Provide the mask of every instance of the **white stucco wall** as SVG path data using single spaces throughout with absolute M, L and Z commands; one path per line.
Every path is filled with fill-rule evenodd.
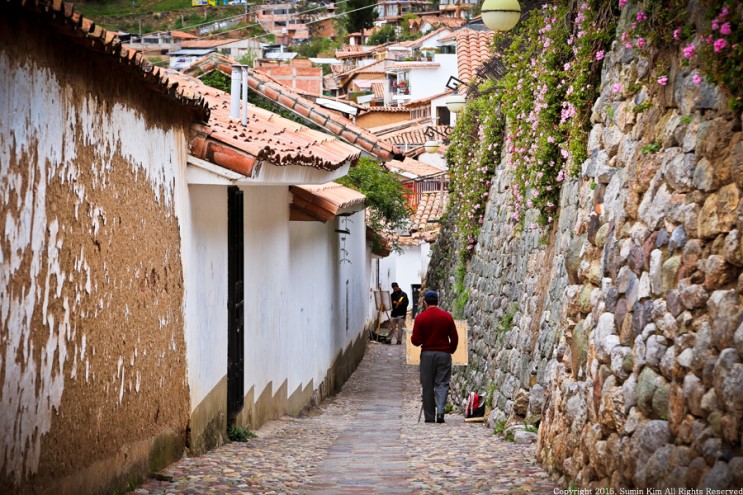
M 182 228 L 182 253 L 185 294 L 185 331 L 187 346 L 188 377 L 191 397 L 192 412 L 227 373 L 227 351 L 228 347 L 227 318 L 228 259 L 227 242 L 227 188 L 223 186 L 191 185 L 184 196 Z
M 245 213 L 245 392 L 255 387 L 255 398 L 259 396 L 271 381 L 273 385 L 272 394 L 287 380 L 287 394 L 293 394 L 299 387 L 305 388 L 311 381 L 317 387 L 340 352 L 363 330 L 367 317 L 367 265 L 363 213 L 353 215 L 347 225 L 352 234 L 346 236 L 347 261 L 340 262 L 341 235 L 335 232 L 336 222 L 289 222 L 289 192 L 286 186 L 244 187 Z
M 420 284 L 422 275 L 421 264 L 421 250 L 419 245 L 412 246 L 404 246 L 402 253 L 393 251 L 388 257 L 382 259 L 380 263 L 380 279 L 383 290 L 391 290 L 390 286 L 392 282 L 397 282 L 403 290 L 410 296 L 412 289 L 412 284 Z

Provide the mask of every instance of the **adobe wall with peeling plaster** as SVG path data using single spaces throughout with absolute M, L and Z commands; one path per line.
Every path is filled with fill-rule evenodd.
M 112 62 L 28 21 L 0 21 L 0 201 L 3 234 L 0 241 L 0 432 L 0 485 L 23 494 L 54 488 L 55 493 L 106 493 L 181 456 L 189 417 L 183 322 L 183 291 L 175 185 L 178 166 L 185 166 L 186 134 L 190 120 L 186 111 L 157 95 Z
M 690 69 L 680 66 L 678 54 L 661 55 L 657 63 L 669 66 L 669 85 L 660 88 L 647 58 L 616 43 L 604 62 L 600 96 L 593 108 L 587 160 L 579 177 L 563 183 L 559 222 L 549 232 L 516 232 L 508 220 L 509 177 L 502 164 L 498 169 L 480 238 L 465 281 L 471 291 L 466 313 L 470 330 L 470 365 L 454 373 L 452 401 L 460 401 L 470 391 L 485 392 L 494 384 L 494 406 L 489 425 L 507 418 L 516 424 L 541 419 L 537 448 L 538 460 L 565 483 L 584 488 L 743 487 L 743 244 L 743 138 L 740 116 L 729 112 L 726 97 L 716 86 L 692 84 Z M 456 249 L 446 237 L 434 251 L 428 281 L 451 293 L 454 276 L 446 266 Z M 637 81 L 643 85 L 638 94 L 614 93 L 611 86 L 629 87 Z M 647 98 L 653 104 L 638 114 L 632 109 Z M 660 152 L 643 152 L 643 146 L 661 142 Z

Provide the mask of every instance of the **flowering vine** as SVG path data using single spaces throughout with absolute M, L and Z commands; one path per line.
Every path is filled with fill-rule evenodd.
M 494 92 L 494 82 L 485 82 L 480 88 L 482 95 L 469 101 L 463 112 L 458 115 L 457 123 L 450 137 L 450 145 L 447 150 L 447 162 L 449 163 L 450 183 L 449 190 L 451 211 L 455 214 L 454 225 L 456 233 L 469 253 L 473 250 L 483 221 L 492 177 L 500 157 L 503 128 L 503 119 L 498 111 L 499 95 Z

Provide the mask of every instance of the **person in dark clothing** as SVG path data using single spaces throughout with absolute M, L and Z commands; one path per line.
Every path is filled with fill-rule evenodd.
M 447 400 L 452 367 L 452 354 L 456 351 L 458 344 L 458 336 L 455 323 L 450 313 L 438 308 L 438 294 L 434 291 L 427 291 L 424 295 L 424 311 L 415 318 L 411 341 L 413 345 L 421 347 L 420 362 L 420 380 L 422 388 L 424 417 L 427 423 L 444 423 L 444 412 Z
M 391 327 L 389 337 L 391 339 L 394 333 L 398 345 L 402 343 L 402 339 L 405 326 L 405 322 L 409 300 L 407 294 L 402 290 L 396 282 L 392 282 L 392 287 L 393 291 L 391 295 L 392 310 L 390 315 L 391 319 L 390 323 Z

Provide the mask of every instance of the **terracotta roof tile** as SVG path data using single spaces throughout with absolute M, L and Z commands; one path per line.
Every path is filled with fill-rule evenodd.
M 277 101 L 296 113 L 295 106 L 301 104 L 310 108 L 310 119 L 314 122 L 353 145 L 359 145 L 367 151 L 384 161 L 403 156 L 403 152 L 393 145 L 386 143 L 370 132 L 358 126 L 350 120 L 336 114 L 300 96 L 285 86 L 266 75 L 251 71 L 249 82 L 250 88 L 263 95 L 269 90 L 275 91 L 280 95 Z
M 106 54 L 112 57 L 117 57 L 120 64 L 133 70 L 147 85 L 157 92 L 165 94 L 181 104 L 187 105 L 193 109 L 198 119 L 205 121 L 209 116 L 209 111 L 207 103 L 203 97 L 186 88 L 182 88 L 161 69 L 143 58 L 141 54 L 122 45 L 115 32 L 104 29 L 74 10 L 74 5 L 60 0 L 37 0 L 32 2 L 23 0 L 6 0 L 5 2 L 33 13 L 43 19 L 62 35 L 77 40 L 83 40 L 88 49 Z
M 442 170 L 433 166 L 421 162 L 412 158 L 406 157 L 403 161 L 393 160 L 387 163 L 389 170 L 393 172 L 405 172 L 408 174 L 418 177 L 423 177 L 441 173 Z
M 440 39 L 440 42 L 455 40 L 457 48 L 458 78 L 464 82 L 469 83 L 478 68 L 492 56 L 491 49 L 492 40 L 494 35 L 493 31 L 476 31 L 468 28 L 464 28 L 456 31 Z
M 251 70 L 249 80 L 250 89 L 256 91 L 263 96 L 284 106 L 291 111 L 304 117 L 337 136 L 348 140 L 349 144 L 359 146 L 366 151 L 385 161 L 403 156 L 403 152 L 393 145 L 385 142 L 370 132 L 358 126 L 350 120 L 316 104 L 311 100 L 302 96 L 296 91 L 283 85 L 266 74 Z M 233 61 L 229 58 L 218 54 L 209 54 L 184 70 L 184 74 L 196 77 L 214 70 L 218 70 L 225 74 L 231 74 Z M 367 109 L 350 102 L 343 102 L 361 109 Z
M 348 214 L 364 209 L 366 197 L 359 192 L 334 182 L 330 182 L 322 185 L 305 185 L 289 186 L 292 194 L 292 220 L 318 220 L 324 222 L 332 219 L 336 216 Z
M 185 39 L 198 39 L 198 36 L 183 31 L 173 30 L 169 32 L 174 38 Z
M 425 135 L 426 128 L 430 125 L 417 125 L 392 133 L 383 136 L 382 139 L 387 142 L 399 146 L 407 145 L 410 146 L 421 146 L 425 144 L 425 142 L 431 139 Z M 434 126 L 437 131 L 443 134 L 451 130 L 449 126 Z M 440 140 L 438 135 L 435 139 Z
M 195 156 L 248 176 L 252 175 L 256 162 L 265 161 L 279 166 L 292 165 L 307 166 L 327 170 L 335 170 L 349 161 L 355 161 L 361 153 L 357 149 L 339 142 L 331 136 L 311 129 L 262 109 L 248 106 L 248 127 L 242 127 L 238 120 L 230 117 L 230 95 L 205 85 L 197 79 L 173 71 L 171 76 L 180 86 L 203 96 L 209 104 L 212 113 L 207 124 L 192 124 L 191 153 Z
M 440 93 L 436 94 L 423 98 L 407 102 L 404 106 L 410 108 L 422 106 L 428 106 L 434 99 L 448 95 L 454 92 L 450 88 Z
M 181 45 L 182 48 L 215 48 L 220 46 L 238 41 L 240 40 L 235 39 L 208 40 L 200 39 L 195 40 L 191 40 L 182 42 Z
M 385 90 L 385 83 L 383 82 L 374 82 L 371 86 L 371 90 L 372 90 L 375 97 L 375 98 L 379 99 L 383 99 L 384 98 Z
M 435 230 L 439 230 L 441 225 L 437 222 L 430 222 L 433 220 L 439 220 L 444 213 L 448 197 L 447 191 L 439 191 L 425 192 L 420 194 L 420 199 L 410 229 L 410 233 L 416 233 Z
M 388 65 L 388 70 L 399 69 L 424 69 L 439 68 L 441 64 L 433 62 L 411 61 L 404 62 L 399 62 Z

